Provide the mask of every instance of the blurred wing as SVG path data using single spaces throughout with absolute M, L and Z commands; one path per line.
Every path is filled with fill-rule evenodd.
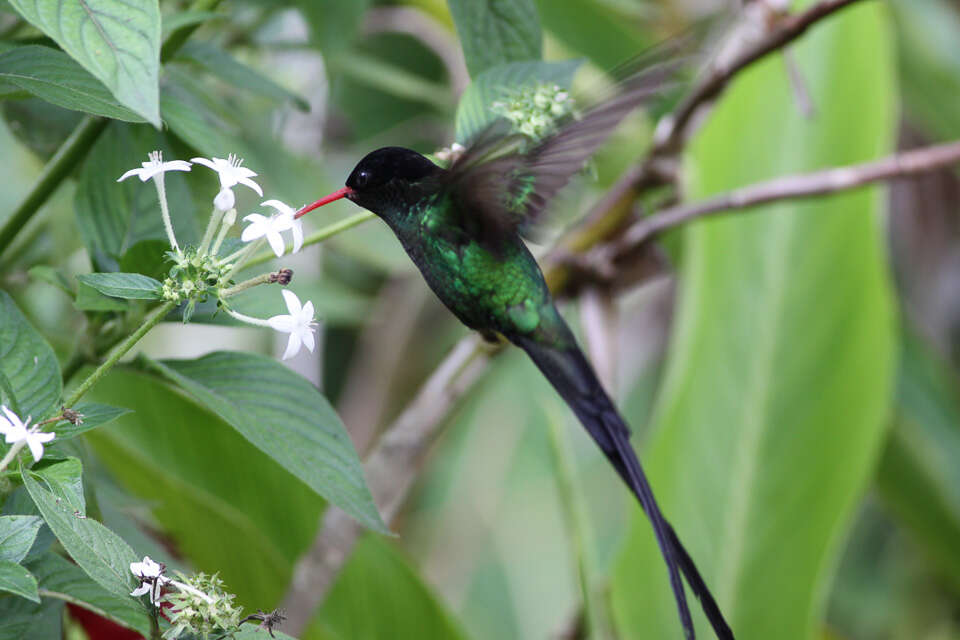
M 612 96 L 592 106 L 580 118 L 571 118 L 554 133 L 529 150 L 521 151 L 523 138 L 518 135 L 505 135 L 507 125 L 502 119 L 481 132 L 449 169 L 447 178 L 450 190 L 460 205 L 459 210 L 480 217 L 476 220 L 463 220 L 473 231 L 489 238 L 512 232 L 534 240 L 533 233 L 554 197 L 584 165 L 629 113 L 660 96 L 669 88 L 678 84 L 681 70 L 687 67 L 689 59 L 678 52 L 688 44 L 686 39 L 676 39 L 641 56 L 644 66 L 618 83 Z

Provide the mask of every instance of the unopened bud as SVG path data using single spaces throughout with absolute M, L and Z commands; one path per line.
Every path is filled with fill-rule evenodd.
M 222 212 L 226 212 L 234 208 L 235 204 L 235 196 L 232 190 L 228 188 L 223 188 L 214 199 L 214 205 L 216 209 Z
M 63 419 L 67 421 L 76 426 L 82 424 L 83 413 L 82 414 L 72 409 L 64 408 L 62 410 L 62 415 Z
M 293 272 L 290 268 L 284 268 L 275 273 L 271 273 L 269 279 L 269 283 L 276 283 L 286 287 L 292 280 Z

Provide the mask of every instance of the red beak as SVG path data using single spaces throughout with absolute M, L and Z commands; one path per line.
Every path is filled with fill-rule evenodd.
M 305 214 L 317 208 L 354 193 L 353 189 L 349 187 L 344 187 L 308 205 L 303 207 L 295 214 L 294 218 L 299 218 Z

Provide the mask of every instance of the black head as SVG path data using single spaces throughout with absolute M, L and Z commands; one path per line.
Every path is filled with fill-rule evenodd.
M 400 147 L 384 147 L 369 153 L 355 167 L 348 178 L 345 187 L 303 208 L 297 213 L 297 217 L 325 204 L 344 197 L 384 218 L 388 218 L 406 211 L 424 197 L 432 194 L 437 189 L 437 181 L 431 179 L 445 171 L 422 155 L 412 150 Z
M 423 155 L 412 150 L 400 147 L 384 147 L 371 152 L 358 163 L 346 181 L 346 186 L 352 191 L 345 196 L 363 207 L 382 215 L 386 213 L 385 209 L 397 206 L 412 205 L 425 195 L 431 184 L 430 178 L 443 171 Z

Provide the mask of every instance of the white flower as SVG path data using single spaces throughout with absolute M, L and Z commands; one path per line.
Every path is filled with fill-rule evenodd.
M 267 321 L 270 327 L 281 332 L 290 333 L 289 341 L 283 359 L 287 359 L 298 353 L 302 344 L 306 346 L 309 351 L 313 352 L 315 345 L 315 338 L 313 332 L 314 307 L 312 302 L 308 301 L 302 307 L 300 300 L 292 291 L 285 289 L 282 292 L 290 315 L 279 315 L 271 317 Z
M 221 189 L 230 189 L 238 184 L 242 184 L 252 189 L 259 195 L 263 195 L 261 187 L 249 178 L 259 175 L 246 167 L 241 167 L 243 160 L 231 153 L 227 159 L 217 158 L 210 159 L 199 157 L 190 159 L 191 161 L 208 167 L 218 173 Z
M 250 223 L 243 231 L 241 235 L 241 241 L 248 242 L 265 236 L 277 257 L 283 256 L 285 244 L 280 232 L 293 228 L 294 222 L 293 217 L 280 214 L 269 217 L 258 214 L 250 214 L 243 218 Z
M 179 160 L 163 162 L 161 151 L 154 151 L 149 153 L 149 161 L 141 163 L 141 168 L 128 170 L 117 180 L 118 182 L 135 175 L 139 177 L 142 182 L 145 182 L 153 177 L 166 171 L 191 171 L 191 164 L 185 161 Z
M 0 416 L 0 433 L 5 434 L 5 441 L 10 445 L 24 440 L 30 450 L 35 462 L 42 458 L 44 449 L 43 444 L 49 442 L 55 438 L 55 433 L 41 431 L 39 426 L 29 427 L 30 417 L 24 422 L 5 406 L 0 406 L 4 415 Z
M 286 204 L 277 200 L 269 200 L 261 203 L 264 206 L 269 206 L 277 210 L 278 214 L 283 217 L 289 217 L 292 223 L 291 230 L 293 242 L 293 247 L 292 252 L 295 253 L 301 249 L 303 244 L 303 228 L 301 220 L 295 217 L 296 211 Z
M 165 569 L 164 565 L 155 562 L 147 556 L 144 556 L 143 561 L 130 563 L 129 567 L 131 571 L 142 583 L 129 595 L 136 597 L 149 593 L 151 602 L 160 607 L 160 599 L 163 585 L 172 581 L 162 575 Z

